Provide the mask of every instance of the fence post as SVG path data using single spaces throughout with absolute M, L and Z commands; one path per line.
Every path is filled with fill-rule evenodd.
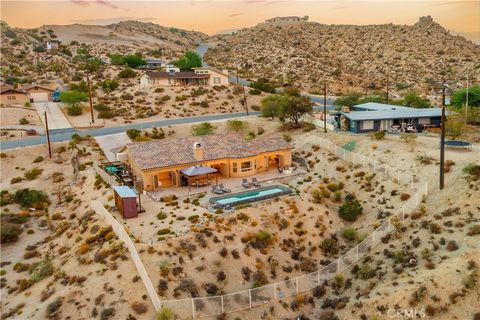
M 195 312 L 195 307 L 194 300 L 192 297 L 191 301 L 192 305 L 192 317 L 194 318 L 196 317 Z
M 415 207 L 417 207 L 419 202 L 418 192 L 416 192 L 415 196 L 416 202 L 414 203 L 416 203 Z
M 274 287 L 273 285 L 274 291 L 274 300 L 277 300 L 277 283 L 274 283 Z
M 376 231 L 373 231 L 372 236 L 372 247 L 375 246 L 376 236 Z
M 355 261 L 356 263 L 359 259 L 359 247 L 357 244 L 356 249 L 356 261 Z
M 297 295 L 299 291 L 298 280 L 298 276 L 295 280 L 296 288 L 296 293 Z
M 224 312 L 224 302 L 223 295 L 221 295 L 221 305 L 222 315 Z
M 252 300 L 251 293 L 251 289 L 249 289 L 248 293 L 249 291 L 249 307 L 251 310 L 252 306 Z
M 403 205 L 402 208 L 402 220 L 406 219 L 405 218 L 405 205 Z
M 320 270 L 317 270 L 317 285 L 320 285 Z
M 347 150 L 343 149 L 343 159 L 346 160 L 346 151 Z

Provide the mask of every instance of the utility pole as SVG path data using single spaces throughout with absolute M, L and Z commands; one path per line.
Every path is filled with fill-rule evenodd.
M 87 70 L 86 72 L 87 82 L 89 98 L 90 109 L 91 115 L 91 119 L 93 125 L 95 121 L 94 118 L 93 109 L 92 100 L 91 87 L 89 77 L 89 71 Z
M 244 101 L 247 117 L 249 114 L 247 102 L 247 99 L 245 90 L 245 86 L 242 85 L 243 91 Z
M 439 186 L 440 190 L 444 190 L 444 174 L 445 152 L 445 84 L 446 86 L 445 81 L 443 81 L 442 86 L 442 106 L 441 127 L 441 131 L 440 152 L 440 177 Z
M 468 112 L 468 105 L 469 95 L 468 97 L 469 93 L 469 76 L 467 73 L 467 80 L 466 97 L 465 114 L 465 125 L 467 124 Z
M 47 143 L 49 155 L 49 158 L 52 158 L 51 149 L 50 139 L 49 135 L 48 122 L 47 113 L 46 111 L 44 112 L 45 122 L 46 131 Z
M 326 104 L 327 88 L 327 84 L 325 81 L 324 86 L 324 133 L 327 133 L 326 123 L 327 119 Z
M 386 103 L 389 104 L 389 76 L 387 71 L 386 80 Z

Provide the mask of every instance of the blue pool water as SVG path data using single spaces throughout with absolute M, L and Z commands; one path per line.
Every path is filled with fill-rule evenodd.
M 255 190 L 242 192 L 224 196 L 219 197 L 211 198 L 209 202 L 222 205 L 231 205 L 233 206 L 246 203 L 268 199 L 274 197 L 291 193 L 291 190 L 285 187 L 281 186 L 272 186 Z

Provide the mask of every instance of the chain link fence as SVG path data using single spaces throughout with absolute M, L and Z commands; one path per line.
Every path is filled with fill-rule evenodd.
M 179 318 L 186 318 L 209 317 L 238 311 L 263 305 L 275 300 L 279 300 L 312 290 L 326 280 L 332 279 L 337 274 L 346 270 L 355 264 L 387 235 L 395 229 L 396 222 L 404 219 L 406 214 L 416 209 L 428 192 L 428 183 L 413 175 L 392 168 L 376 160 L 351 152 L 339 147 L 327 140 L 315 137 L 312 143 L 318 145 L 346 161 L 364 166 L 373 172 L 380 175 L 396 184 L 409 188 L 414 193 L 403 205 L 399 210 L 392 215 L 359 244 L 334 261 L 314 272 L 306 274 L 287 280 L 265 285 L 260 287 L 219 296 L 200 297 L 178 300 L 161 300 L 162 307 L 170 308 Z

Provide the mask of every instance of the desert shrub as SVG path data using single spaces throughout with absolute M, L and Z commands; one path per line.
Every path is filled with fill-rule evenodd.
M 126 130 L 126 132 L 127 135 L 131 140 L 135 140 L 137 137 L 141 135 L 141 131 L 137 129 L 130 129 Z
M 63 300 L 61 297 L 58 297 L 58 298 L 49 304 L 48 304 L 46 312 L 47 312 L 47 316 L 51 319 L 55 317 L 54 316 L 60 308 L 62 304 Z
M 447 250 L 450 251 L 455 251 L 459 248 L 455 240 L 452 240 L 447 243 Z
M 161 229 L 157 231 L 157 235 L 163 235 L 170 234 L 171 231 L 170 228 L 165 228 Z
M 259 270 L 255 272 L 252 277 L 254 282 L 252 286 L 252 288 L 256 288 L 264 285 L 268 283 L 268 280 L 266 275 L 265 274 L 262 270 Z
M 285 132 L 282 136 L 285 141 L 287 142 L 291 142 L 292 141 L 292 137 L 288 134 L 286 133 Z
M 321 285 L 319 285 L 314 288 L 312 292 L 314 297 L 316 298 L 320 298 L 324 296 L 326 292 L 326 290 L 325 286 Z
M 462 169 L 463 173 L 467 175 L 469 179 L 473 180 L 475 181 L 480 179 L 480 165 L 474 164 L 475 163 L 471 163 L 469 164 Z
M 476 235 L 480 235 L 480 224 L 475 224 L 477 225 L 474 225 L 470 227 L 468 232 L 467 235 L 471 236 Z
M 17 177 L 13 177 L 10 182 L 11 184 L 15 184 L 20 182 L 23 181 L 23 178 L 18 176 Z
M 26 118 L 22 118 L 19 120 L 19 124 L 24 125 L 28 124 L 29 122 Z
M 167 214 L 165 212 L 161 211 L 157 214 L 157 218 L 160 220 L 163 220 L 167 218 Z
M 42 156 L 37 156 L 33 161 L 33 163 L 39 163 L 43 161 L 44 161 L 44 157 Z
M 219 287 L 212 283 L 205 283 L 203 286 L 204 290 L 206 291 L 208 295 L 212 295 L 212 296 L 216 295 L 219 291 Z
M 0 229 L 1 235 L 1 243 L 8 243 L 15 242 L 17 241 L 19 236 L 22 232 L 22 229 L 18 226 L 14 224 L 7 222 L 3 222 L 2 220 L 2 224 Z
M 73 116 L 77 116 L 82 114 L 83 112 L 81 106 L 77 105 L 71 105 L 67 107 L 67 111 L 68 115 Z
M 411 197 L 410 194 L 406 193 L 402 193 L 400 196 L 400 198 L 402 201 L 406 201 L 407 200 Z
M 192 135 L 196 136 L 207 135 L 214 133 L 215 129 L 215 128 L 211 123 L 207 122 L 203 122 L 203 123 L 192 125 L 191 130 Z
M 249 94 L 254 95 L 260 95 L 261 93 L 262 92 L 258 89 L 254 88 L 249 90 Z
M 135 313 L 139 314 L 143 314 L 147 312 L 148 311 L 148 307 L 145 303 L 136 301 L 131 304 L 131 308 L 135 311 Z
M 30 207 L 41 208 L 50 203 L 46 194 L 40 191 L 34 189 L 30 189 L 26 188 L 26 189 L 17 190 L 14 196 L 14 201 L 24 207 Z
M 125 68 L 125 69 L 119 72 L 118 77 L 121 78 L 132 78 L 136 76 L 136 72 L 130 68 Z
M 375 275 L 375 271 L 367 264 L 365 264 L 358 268 L 357 275 L 359 279 L 366 280 L 373 278 Z
M 37 281 L 39 281 L 53 274 L 54 270 L 52 262 L 48 259 L 45 259 L 32 265 L 31 270 L 31 276 L 32 280 Z
M 174 314 L 172 310 L 166 307 L 162 307 L 158 312 L 156 318 L 156 320 L 173 320 L 174 318 Z
M 384 139 L 385 135 L 386 135 L 385 131 L 381 130 L 381 131 L 372 132 L 370 135 L 371 138 L 375 140 L 380 140 Z
M 342 205 L 340 206 L 339 210 L 339 214 L 342 219 L 352 222 L 356 220 L 358 216 L 362 214 L 363 210 L 363 208 L 359 201 L 352 195 L 350 195 L 350 194 L 346 196 L 344 201 Z
M 357 234 L 355 229 L 353 228 L 345 228 L 342 232 L 342 236 L 347 240 L 352 241 L 356 239 L 357 238 Z
M 25 171 L 24 177 L 28 180 L 33 180 L 40 175 L 43 171 L 43 169 L 37 168 L 36 167 L 31 170 L 26 172 Z
M 332 255 L 337 253 L 338 251 L 338 242 L 336 239 L 330 238 L 326 238 L 328 239 L 324 239 L 320 244 L 320 248 L 324 254 L 328 255 Z
M 229 130 L 237 132 L 241 130 L 244 126 L 244 122 L 240 120 L 237 119 L 227 120 L 227 126 Z

